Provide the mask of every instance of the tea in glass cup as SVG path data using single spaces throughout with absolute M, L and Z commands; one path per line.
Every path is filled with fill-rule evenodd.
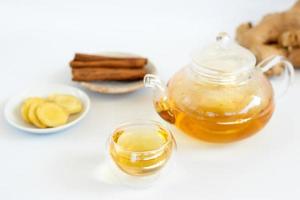
M 124 124 L 118 127 L 112 134 L 109 141 L 109 151 L 112 159 L 118 167 L 120 169 L 124 172 L 129 175 L 136 176 L 145 176 L 154 174 L 160 170 L 167 162 L 171 156 L 175 143 L 174 139 L 170 131 L 157 122 L 153 121 L 142 121 L 144 122 L 128 123 Z

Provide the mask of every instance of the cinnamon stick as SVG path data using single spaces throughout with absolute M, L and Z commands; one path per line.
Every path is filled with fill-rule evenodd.
M 141 68 L 145 66 L 145 60 L 143 59 L 135 59 L 123 58 L 118 60 L 110 59 L 112 60 L 107 59 L 96 61 L 72 61 L 70 62 L 70 66 L 73 68 Z
M 130 60 L 139 60 L 144 62 L 144 64 L 147 64 L 147 59 L 142 57 L 133 57 L 135 56 L 129 57 L 130 56 L 123 57 L 111 56 L 99 55 L 87 54 L 79 53 L 75 53 L 74 60 L 77 61 L 95 61 L 112 60 L 125 60 L 123 59 Z
M 148 61 L 147 60 L 146 58 L 140 57 L 117 57 L 113 56 L 95 55 L 88 54 L 76 53 L 74 59 L 70 62 L 70 66 L 73 68 L 90 67 L 113 67 L 136 68 L 140 68 L 146 65 Z
M 147 72 L 146 68 L 133 69 L 115 68 L 74 68 L 72 69 L 73 79 L 75 81 L 85 81 L 106 80 L 112 80 L 116 81 L 133 80 L 142 79 L 145 75 Z

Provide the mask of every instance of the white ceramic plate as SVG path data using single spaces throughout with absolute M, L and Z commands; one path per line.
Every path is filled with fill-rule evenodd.
M 14 127 L 20 130 L 33 133 L 42 134 L 52 133 L 60 131 L 70 127 L 74 125 L 84 118 L 89 110 L 90 106 L 90 100 L 88 96 L 82 91 L 76 88 L 68 86 L 55 84 L 45 85 L 40 85 L 26 91 L 25 91 L 20 94 L 13 97 L 6 103 L 4 110 L 4 115 L 8 123 Z M 22 118 L 20 110 L 22 103 L 26 98 L 38 96 L 39 97 L 46 97 L 52 94 L 67 94 L 72 95 L 80 99 L 84 107 L 83 111 L 77 114 L 70 116 L 68 123 L 64 125 L 58 127 L 52 128 L 47 128 L 43 129 L 37 128 L 30 124 L 25 122 Z
M 143 80 L 137 80 L 135 81 L 100 81 L 84 82 L 80 82 L 81 85 L 92 91 L 100 93 L 115 94 L 127 93 L 135 91 L 144 87 L 144 85 Z M 113 56 L 122 57 L 130 57 L 134 56 L 135 57 L 139 57 L 139 55 L 129 53 L 117 52 L 104 52 L 102 53 L 98 53 L 96 54 L 103 55 Z M 149 74 L 156 74 L 157 72 L 155 67 L 152 62 L 149 59 L 148 62 L 146 66 L 147 72 Z

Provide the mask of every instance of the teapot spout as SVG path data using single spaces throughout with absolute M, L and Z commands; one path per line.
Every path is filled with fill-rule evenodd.
M 170 123 L 173 124 L 175 123 L 175 116 L 170 105 L 169 98 L 168 100 L 166 85 L 155 75 L 151 74 L 147 74 L 144 78 L 144 83 L 145 87 L 150 88 L 153 90 L 153 103 L 157 113 L 159 114 L 161 118 Z

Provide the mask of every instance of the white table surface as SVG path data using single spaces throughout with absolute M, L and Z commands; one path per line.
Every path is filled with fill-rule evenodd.
M 7 124 L 1 114 L 0 131 L 0 200 L 31 200 L 104 199 L 219 199 L 300 199 L 300 104 L 300 73 L 297 72 L 294 84 L 285 98 L 277 104 L 276 111 L 267 127 L 257 135 L 238 143 L 220 146 L 211 145 L 193 140 L 178 131 L 174 132 L 178 145 L 176 163 L 167 177 L 160 179 L 151 187 L 138 189 L 104 181 L 96 175 L 105 155 L 105 142 L 112 129 L 120 122 L 140 118 L 159 119 L 152 107 L 150 91 L 144 90 L 125 95 L 104 95 L 87 92 L 91 99 L 92 107 L 87 117 L 77 126 L 57 134 L 41 136 L 18 131 Z M 286 9 L 293 4 L 294 0 L 219 1 L 215 0 L 201 1 L 194 0 L 184 1 L 169 0 L 165 1 L 154 0 L 150 1 L 104 1 L 98 0 L 76 1 L 61 1 L 57 0 L 47 1 L 17 1 L 1 0 L 0 5 L 0 75 L 0 105 L 2 111 L 7 98 L 33 85 L 43 83 L 59 83 L 76 86 L 70 79 L 70 70 L 67 65 L 75 52 L 124 51 L 137 53 L 148 57 L 158 66 L 161 77 L 165 80 L 169 79 L 173 73 L 188 62 L 191 50 L 213 40 L 218 31 L 226 31 L 233 34 L 236 26 L 242 22 L 250 20 L 258 20 L 264 13 Z

